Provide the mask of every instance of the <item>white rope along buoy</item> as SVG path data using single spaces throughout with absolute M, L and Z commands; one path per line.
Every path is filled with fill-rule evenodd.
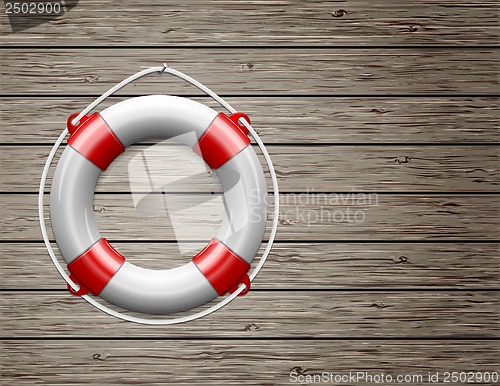
M 94 109 L 110 96 L 127 85 L 141 78 L 154 73 L 173 75 L 193 85 L 212 98 L 231 113 L 236 113 L 235 109 L 221 97 L 204 85 L 187 75 L 164 64 L 160 67 L 152 67 L 136 73 L 109 89 L 79 113 L 70 124 L 76 125 L 88 113 Z M 107 314 L 123 320 L 141 324 L 156 325 L 170 325 L 182 323 L 202 318 L 220 309 L 232 301 L 241 293 L 249 289 L 241 282 L 236 290 L 211 307 L 187 316 L 167 319 L 152 319 L 136 317 L 119 312 L 112 309 L 86 294 L 81 296 L 89 303 L 98 309 Z M 48 173 L 56 153 L 69 131 L 67 126 L 57 139 L 49 154 L 42 172 L 38 198 L 38 205 L 40 225 L 43 239 L 49 255 L 58 272 L 72 290 L 76 292 L 80 290 L 80 286 L 72 280 L 58 260 L 48 238 L 44 213 L 44 199 L 45 187 Z M 276 236 L 279 218 L 279 189 L 276 174 L 270 156 L 261 139 L 248 121 L 244 118 L 239 118 L 238 122 L 246 128 L 253 138 L 262 152 L 271 176 L 274 198 L 273 202 L 274 206 L 272 223 L 269 238 L 265 249 L 258 263 L 249 275 L 249 280 L 253 281 L 267 260 Z

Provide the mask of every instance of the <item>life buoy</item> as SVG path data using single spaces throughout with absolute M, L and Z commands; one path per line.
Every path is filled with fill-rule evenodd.
M 68 124 L 70 135 L 67 146 L 58 162 L 52 182 L 50 197 L 50 214 L 55 240 L 71 274 L 70 278 L 81 286 L 76 295 L 84 295 L 89 292 L 125 309 L 150 314 L 169 314 L 194 308 L 234 290 L 240 283 L 244 283 L 248 292 L 250 284 L 247 273 L 262 243 L 267 221 L 267 188 L 261 164 L 250 143 L 245 126 L 239 122 L 240 117 L 249 121 L 246 115 L 239 113 L 225 115 L 191 99 L 162 95 L 154 95 L 127 99 L 90 116 L 84 116 L 76 126 L 71 121 L 77 114 L 70 117 Z M 93 195 L 99 176 L 130 144 L 149 139 L 174 139 L 194 149 L 217 174 L 222 185 L 225 212 L 222 225 L 216 237 L 186 265 L 168 270 L 156 270 L 144 269 L 126 261 L 98 231 L 93 214 Z

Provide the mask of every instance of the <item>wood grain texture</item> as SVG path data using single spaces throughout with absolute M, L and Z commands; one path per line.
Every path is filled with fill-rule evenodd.
M 348 2 L 320 1 L 268 1 L 264 2 L 242 1 L 235 2 L 219 1 L 185 1 L 181 3 L 172 1 L 155 2 L 142 0 L 118 9 L 113 1 L 88 0 L 78 4 L 75 8 L 58 19 L 24 31 L 13 34 L 4 13 L 0 17 L 1 44 L 32 45 L 35 38 L 37 44 L 52 45 L 118 45 L 129 44 L 153 46 L 158 45 L 261 45 L 266 44 L 279 45 L 296 44 L 341 46 L 354 44 L 362 46 L 379 45 L 450 44 L 456 45 L 471 44 L 498 44 L 499 32 L 498 20 L 499 12 L 498 3 L 494 1 L 443 1 L 421 0 L 413 2 L 395 1 L 372 2 L 367 0 L 352 0 Z
M 451 147 L 415 146 L 382 147 L 372 146 L 300 146 L 268 146 L 277 173 L 281 192 L 288 192 L 399 191 L 467 192 L 498 191 L 500 183 L 500 170 L 499 164 L 500 146 L 455 146 Z M 170 143 L 150 146 L 134 146 L 118 157 L 102 175 L 96 191 L 103 192 L 159 191 L 170 192 L 223 192 L 217 175 L 205 166 L 201 159 L 187 147 L 174 145 Z M 20 146 L 0 147 L 0 192 L 38 192 L 40 175 L 51 147 L 47 146 Z M 144 162 L 150 172 L 145 173 Z M 51 178 L 46 183 L 50 188 Z M 261 163 L 266 164 L 262 156 Z
M 168 340 L 159 338 L 153 341 L 120 340 L 88 341 L 3 341 L 0 358 L 5 365 L 1 375 L 6 382 L 28 384 L 51 383 L 71 383 L 76 379 L 82 384 L 127 384 L 135 382 L 153 384 L 173 383 L 210 384 L 219 385 L 225 383 L 276 385 L 290 384 L 290 372 L 294 370 L 302 374 L 320 374 L 324 371 L 342 375 L 351 371 L 366 371 L 372 374 L 426 374 L 430 371 L 461 371 L 465 369 L 472 371 L 494 371 L 498 369 L 498 341 L 414 341 L 388 342 L 378 341 L 362 342 L 354 340 L 336 341 L 306 340 L 279 341 L 240 340 L 205 341 L 196 339 L 182 340 Z
M 252 289 L 291 289 L 296 290 L 317 289 L 388 289 L 397 290 L 426 288 L 439 289 L 449 288 L 462 289 L 496 289 L 500 280 L 500 244 L 489 243 L 417 244 L 324 243 L 312 242 L 301 244 L 292 242 L 280 243 L 275 244 L 266 265 L 252 285 Z M 41 241 L 37 244 L 9 243 L 0 243 L 0 254 L 2 261 L 0 267 L 1 289 L 17 290 L 56 289 L 66 290 L 65 284 L 50 261 L 44 245 Z M 185 264 L 195 252 L 204 247 L 203 243 L 184 243 L 180 245 L 162 242 L 141 244 L 121 242 L 113 242 L 113 246 L 131 262 L 141 267 L 152 269 L 169 269 Z
M 1 64 L 0 69 L 0 259 L 0 357 L 2 385 L 44 384 L 290 384 L 290 371 L 310 376 L 325 371 L 406 374 L 451 371 L 499 371 L 500 279 L 499 153 L 500 7 L 497 1 L 462 0 L 372 1 L 233 1 L 137 2 L 119 6 L 110 0 L 87 0 L 57 20 L 12 35 L 4 14 L 0 13 Z M 249 114 L 270 151 L 277 167 L 283 193 L 278 242 L 251 292 L 209 318 L 172 327 L 150 327 L 121 322 L 98 312 L 83 300 L 69 295 L 44 250 L 38 225 L 36 193 L 41 166 L 66 117 L 133 72 L 164 61 L 198 79 L 222 95 L 239 110 Z M 192 194 L 165 194 L 177 208 L 198 210 L 195 222 L 186 217 L 182 254 L 173 231 L 174 217 L 147 217 L 135 210 L 124 171 L 131 157 L 144 149 L 135 145 L 114 164 L 98 185 L 94 209 L 99 228 L 130 261 L 149 268 L 170 268 L 186 262 L 220 224 L 221 205 L 216 195 L 199 194 L 219 190 L 215 175 L 199 174 Z M 154 75 L 127 88 L 102 107 L 127 97 L 160 92 L 188 96 L 214 106 L 196 90 L 179 81 Z M 342 196 L 332 193 L 380 190 L 376 197 Z M 140 209 L 158 209 L 154 195 L 147 196 Z M 188 191 L 179 180 L 171 190 Z M 169 160 L 160 155 L 155 158 L 162 165 Z M 190 175 L 179 166 L 179 175 Z
M 302 200 L 312 200 L 306 196 L 296 195 L 282 195 L 277 240 L 360 240 L 458 240 L 463 239 L 486 240 L 497 240 L 500 232 L 499 208 L 494 196 L 461 195 L 457 196 L 441 195 L 364 195 L 364 204 L 349 201 L 344 205 L 341 195 L 323 194 L 308 203 L 301 204 Z M 115 240 L 176 240 L 171 220 L 159 214 L 155 217 L 142 215 L 135 209 L 133 201 L 129 195 L 109 195 L 95 194 L 94 211 L 97 225 L 104 237 Z M 2 240 L 13 241 L 40 239 L 36 194 L 9 195 L 4 193 L 0 198 L 0 202 L 4 207 L 0 222 L 2 230 Z M 215 235 L 221 220 L 223 208 L 220 202 L 200 194 L 196 195 L 169 195 L 168 199 L 175 208 L 196 208 L 197 216 L 178 216 L 176 227 L 185 231 L 181 240 L 199 240 L 200 235 L 206 235 L 204 241 Z M 207 229 L 213 229 L 214 233 L 207 236 Z M 158 212 L 157 202 L 153 202 L 153 208 Z
M 245 112 L 251 117 L 253 125 L 265 143 L 295 144 L 350 143 L 392 144 L 403 143 L 409 145 L 414 143 L 443 144 L 462 143 L 460 144 L 500 142 L 500 107 L 498 98 L 456 98 L 448 97 L 426 98 L 405 98 L 275 97 L 231 97 L 227 99 L 237 109 Z M 93 99 L 88 97 L 72 98 L 22 98 L 0 98 L 0 143 L 17 144 L 40 142 L 53 143 L 62 129 L 68 116 L 88 105 Z M 194 99 L 220 111 L 220 107 L 207 98 L 199 97 Z M 98 109 L 101 110 L 123 99 L 113 97 L 104 102 Z
M 326 291 L 322 292 L 285 292 L 255 291 L 234 301 L 216 315 L 224 323 L 215 323 L 211 317 L 168 328 L 168 337 L 184 336 L 225 337 L 282 338 L 291 336 L 343 338 L 348 337 L 382 338 L 393 337 L 401 338 L 408 337 L 484 337 L 491 338 L 500 336 L 499 316 L 500 296 L 498 292 L 420 292 L 403 293 Z M 67 293 L 4 293 L 0 301 L 0 309 L 5 319 L 2 323 L 1 337 L 81 337 L 85 336 L 100 337 L 114 337 L 123 336 L 123 322 L 102 313 L 80 298 Z M 127 323 L 127 336 L 159 336 L 158 326 L 147 326 Z M 186 315 L 192 312 L 178 314 Z
M 134 49 L 120 49 L 111 51 L 87 49 L 38 50 L 28 49 L 22 51 L 6 49 L 2 51 L 2 69 L 1 86 L 3 95 L 21 94 L 78 95 L 86 94 L 99 95 L 115 84 L 144 67 L 161 66 L 166 60 L 173 67 L 188 74 L 220 94 L 243 95 L 254 94 L 263 95 L 290 94 L 338 95 L 377 94 L 389 95 L 444 94 L 455 93 L 478 94 L 497 94 L 499 87 L 498 68 L 500 61 L 500 51 L 493 49 L 468 50 L 448 49 L 415 49 L 401 50 L 391 49 L 365 50 L 275 49 L 234 49 L 230 51 L 203 49 L 178 49 L 174 53 L 159 49 L 141 50 L 140 56 Z M 134 95 L 161 93 L 185 95 L 201 95 L 194 87 L 171 77 L 152 74 L 122 91 Z

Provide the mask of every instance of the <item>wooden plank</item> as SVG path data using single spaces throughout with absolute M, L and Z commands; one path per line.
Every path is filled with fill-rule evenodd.
M 251 117 L 253 125 L 265 143 L 305 144 L 340 143 L 370 143 L 374 144 L 403 143 L 410 145 L 414 143 L 445 144 L 455 143 L 500 142 L 500 106 L 497 98 L 453 98 L 449 97 L 429 98 L 368 98 L 298 97 L 232 97 L 228 99 L 238 110 L 246 112 Z M 87 105 L 94 99 L 88 97 L 72 98 L 34 98 L 0 98 L 0 143 L 16 144 L 31 143 L 53 143 L 64 126 L 66 117 Z M 219 110 L 219 106 L 213 103 L 210 98 L 192 98 Z M 117 102 L 123 98 L 110 98 L 100 106 L 99 110 Z
M 300 146 L 267 146 L 273 159 L 282 192 L 381 191 L 435 191 L 440 192 L 459 191 L 464 192 L 498 191 L 500 180 L 499 162 L 500 146 L 455 146 L 451 147 L 417 146 L 386 147 L 374 146 Z M 208 169 L 199 157 L 185 146 L 173 146 L 172 142 L 150 146 L 134 146 L 118 157 L 102 176 L 96 190 L 100 192 L 162 191 L 169 192 L 222 192 L 217 175 Z M 21 146 L 0 146 L 0 161 L 3 166 L 0 171 L 0 192 L 36 192 L 39 187 L 39 178 L 51 146 L 32 146 L 28 148 Z M 144 161 L 147 165 L 148 174 L 144 172 Z M 46 186 L 50 187 L 51 178 Z M 260 161 L 265 165 L 262 156 Z
M 197 339 L 179 340 L 169 340 L 160 338 L 153 341 L 120 340 L 88 341 L 60 341 L 54 340 L 2 341 L 0 355 L 3 363 L 2 378 L 9 384 L 70 384 L 78 380 L 79 384 L 123 385 L 135 382 L 149 384 L 216 384 L 280 385 L 289 384 L 291 371 L 306 375 L 320 374 L 324 371 L 340 375 L 358 371 L 367 372 L 371 375 L 389 374 L 396 379 L 396 375 L 440 373 L 440 381 L 432 384 L 443 384 L 445 371 L 498 371 L 498 342 L 472 341 L 445 341 L 437 339 L 432 341 L 409 341 L 395 342 L 346 340 L 340 341 L 305 340 L 278 340 L 206 341 Z M 428 384 L 428 380 L 416 380 L 407 384 Z M 336 384 L 364 384 L 364 382 L 338 382 Z
M 3 76 L 1 82 L 3 96 L 22 94 L 78 95 L 87 94 L 99 95 L 113 85 L 146 66 L 160 66 L 168 59 L 169 65 L 192 76 L 221 94 L 247 95 L 306 94 L 322 95 L 343 94 L 353 95 L 368 94 L 399 95 L 464 93 L 469 94 L 497 94 L 499 86 L 498 70 L 500 51 L 487 48 L 478 50 L 428 49 L 379 49 L 375 51 L 366 49 L 325 50 L 319 49 L 256 49 L 210 50 L 177 49 L 175 56 L 158 49 L 142 50 L 140 56 L 135 49 L 120 49 L 111 51 L 87 49 L 50 49 L 2 50 Z M 120 91 L 136 95 L 162 93 L 200 95 L 199 91 L 186 83 L 170 77 L 160 77 L 154 74 Z
M 463 142 L 499 142 L 499 129 L 500 109 L 497 98 L 405 98 L 401 99 L 306 97 L 263 97 L 259 98 L 235 97 L 230 100 L 239 110 L 247 112 L 252 118 L 252 123 L 266 143 L 375 143 L 396 143 L 428 142 L 429 144 Z M 0 112 L 2 117 L 0 139 L 1 143 L 12 143 L 53 142 L 59 133 L 67 116 L 90 103 L 93 99 L 82 97 L 65 99 L 57 98 L 1 98 Z M 215 108 L 220 109 L 210 98 L 192 98 Z M 115 103 L 123 98 L 111 98 L 103 103 L 102 108 Z M 35 121 L 33 115 L 37 116 Z
M 398 337 L 500 337 L 499 309 L 500 305 L 500 292 L 353 292 L 331 291 L 317 292 L 300 291 L 286 292 L 255 291 L 244 297 L 239 298 L 229 306 L 212 317 L 181 325 L 169 331 L 168 337 L 191 336 L 277 338 L 292 336 L 317 337 Z M 67 293 L 24 292 L 20 293 L 3 293 L 0 302 L 0 307 L 3 316 L 1 337 L 81 337 L 158 336 L 157 327 L 126 323 L 106 315 L 94 308 L 82 299 Z M 186 315 L 194 311 L 178 314 Z
M 414 2 L 371 2 L 367 0 L 353 0 L 348 2 L 316 1 L 305 2 L 297 0 L 267 2 L 187 1 L 182 2 L 166 1 L 159 3 L 144 0 L 118 8 L 113 1 L 86 0 L 56 20 L 13 34 L 4 13 L 0 18 L 1 44 L 34 45 L 80 45 L 103 46 L 128 44 L 145 45 L 257 45 L 268 44 L 279 45 L 296 44 L 319 45 L 331 44 L 336 46 L 357 45 L 474 44 L 497 44 L 499 36 L 498 20 L 499 12 L 497 1 L 443 1 L 421 0 Z
M 497 240 L 500 232 L 497 200 L 493 196 L 475 195 L 400 195 L 350 194 L 346 195 L 326 194 L 309 195 L 303 194 L 293 195 L 281 195 L 280 222 L 277 238 L 281 240 L 338 240 L 431 240 L 452 239 Z M 136 211 L 130 195 L 117 195 L 95 194 L 94 211 L 97 225 L 105 237 L 116 240 L 176 240 L 171 219 L 162 216 L 156 201 L 151 208 L 146 201 L 140 212 Z M 215 234 L 221 221 L 222 207 L 219 201 L 210 199 L 211 195 L 196 194 L 192 195 L 169 195 L 170 217 L 175 216 L 176 232 L 182 232 L 182 240 L 199 240 L 200 235 L 206 235 L 204 242 Z M 0 198 L 3 210 L 0 219 L 3 241 L 40 240 L 40 235 L 36 194 L 2 194 Z M 175 209 L 195 208 L 197 216 L 187 216 Z M 156 217 L 144 215 L 146 209 L 154 209 L 157 213 Z M 207 229 L 214 232 L 207 235 Z
M 266 265 L 252 285 L 253 289 L 343 289 L 448 288 L 466 289 L 470 288 L 491 289 L 497 288 L 500 280 L 500 254 L 499 244 L 468 244 L 464 243 L 448 244 L 384 244 L 308 243 L 300 244 L 291 242 L 275 244 Z M 37 244 L 9 243 L 0 243 L 0 254 L 2 261 L 0 267 L 1 289 L 23 290 L 28 289 L 66 289 L 65 284 L 50 261 L 44 245 L 41 241 Z M 149 243 L 142 244 L 114 242 L 113 246 L 125 256 L 128 261 L 145 268 L 154 269 L 170 269 L 184 264 L 205 244 L 199 243 L 186 243 L 180 246 L 172 243 Z

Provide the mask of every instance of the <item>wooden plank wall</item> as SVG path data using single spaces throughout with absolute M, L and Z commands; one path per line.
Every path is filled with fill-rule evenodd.
M 122 2 L 86 0 L 58 19 L 13 34 L 3 11 L 0 17 L 1 68 L 0 193 L 1 384 L 135 384 L 190 383 L 289 384 L 291 371 L 305 375 L 367 371 L 371 373 L 406 374 L 451 371 L 499 371 L 499 133 L 500 6 L 497 1 L 460 0 L 374 1 L 246 1 Z M 70 113 L 77 111 L 118 81 L 140 69 L 165 63 L 196 77 L 250 116 L 273 157 L 281 185 L 282 214 L 300 211 L 347 210 L 350 204 L 337 201 L 340 194 L 376 194 L 377 200 L 359 205 L 365 216 L 362 222 L 319 220 L 310 225 L 301 216 L 282 217 L 275 248 L 249 294 L 209 318 L 182 325 L 166 327 L 134 325 L 103 315 L 79 298 L 69 295 L 46 254 L 39 230 L 36 203 L 39 178 L 46 156 Z M 150 144 L 138 144 L 121 156 L 100 180 L 95 199 L 95 213 L 100 229 L 131 261 L 152 268 L 181 265 L 173 228 L 162 219 L 137 217 L 125 173 L 129 160 Z M 212 104 L 208 99 L 182 82 L 153 76 L 123 90 L 104 104 L 111 104 L 128 97 L 152 93 L 172 93 Z M 178 199 L 186 203 L 219 190 L 215 176 L 207 174 Z M 194 249 L 203 245 L 203 240 L 191 240 Z

